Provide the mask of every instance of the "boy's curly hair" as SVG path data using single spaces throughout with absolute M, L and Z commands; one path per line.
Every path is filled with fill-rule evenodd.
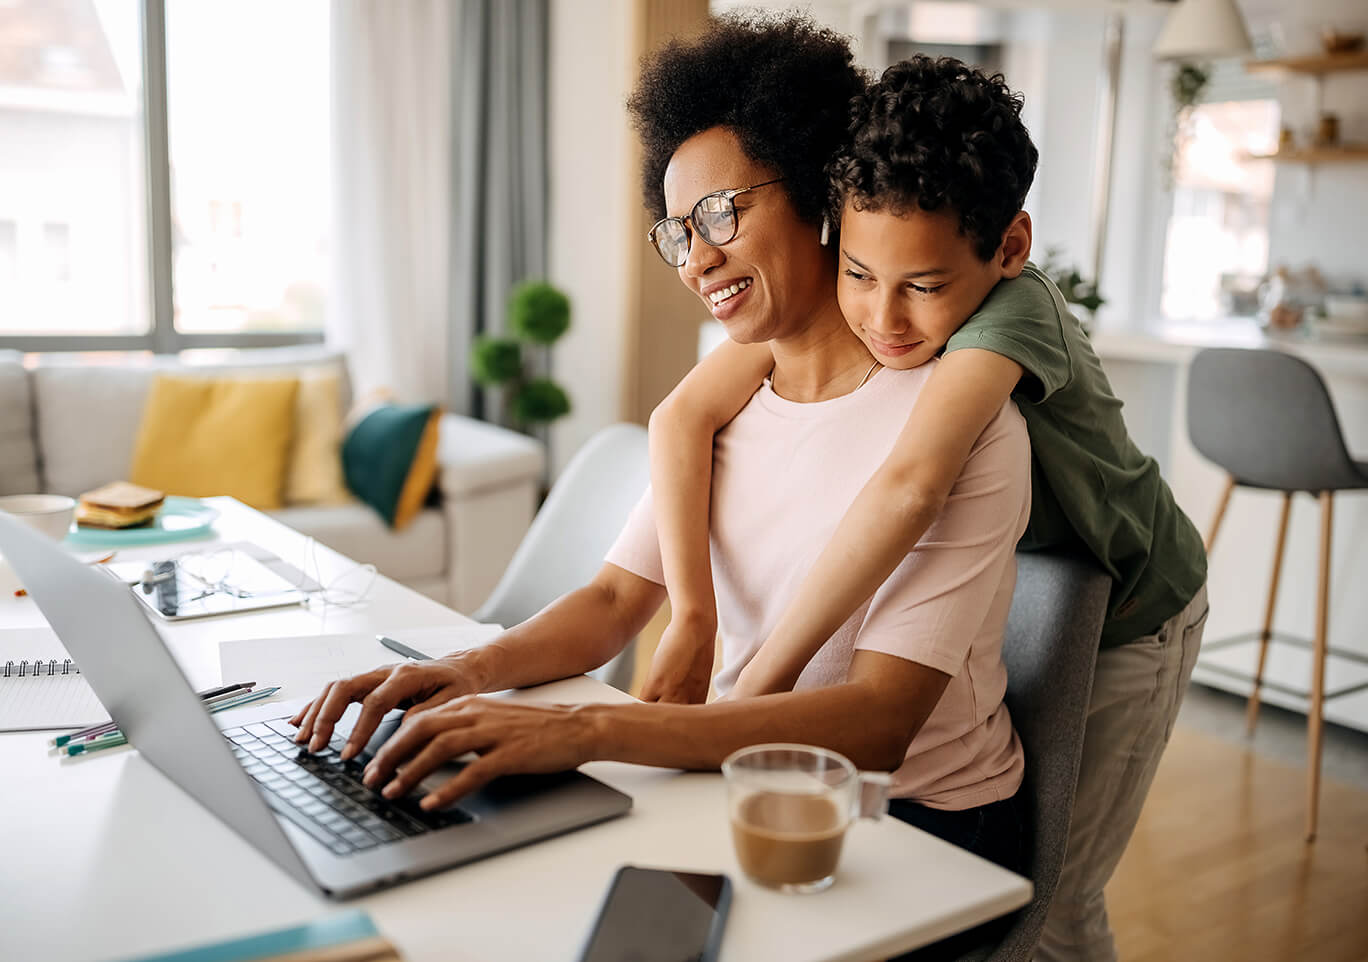
M 750 159 L 776 170 L 800 217 L 816 225 L 827 211 L 829 186 L 824 169 L 844 139 L 850 100 L 864 89 L 867 77 L 855 65 L 849 43 L 844 37 L 799 15 L 732 14 L 712 18 L 704 33 L 690 40 L 673 40 L 644 59 L 641 75 L 627 105 L 643 144 L 642 188 L 646 206 L 656 217 L 666 216 L 662 183 L 670 159 L 682 143 L 697 134 L 720 125 L 734 131 Z
M 946 207 L 958 215 L 961 233 L 970 238 L 981 261 L 991 259 L 1013 217 L 1021 210 L 1036 169 L 1038 152 L 1020 118 L 1024 98 L 1010 91 L 1000 73 L 990 76 L 953 58 L 918 55 L 889 67 L 851 106 L 848 144 L 831 163 L 832 200 L 838 209 L 847 200 L 858 210 L 903 212 L 916 208 L 932 212 Z

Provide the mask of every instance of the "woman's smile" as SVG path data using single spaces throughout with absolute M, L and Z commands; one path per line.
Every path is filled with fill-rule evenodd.
M 751 278 L 745 277 L 733 281 L 710 285 L 701 292 L 708 303 L 710 311 L 717 320 L 724 320 L 733 315 L 746 300 L 753 283 Z

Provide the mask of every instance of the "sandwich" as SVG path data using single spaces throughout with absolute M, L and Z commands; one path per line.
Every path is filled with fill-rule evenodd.
M 122 529 L 149 526 L 164 502 L 165 493 L 119 480 L 80 495 L 75 517 L 79 527 L 106 529 Z

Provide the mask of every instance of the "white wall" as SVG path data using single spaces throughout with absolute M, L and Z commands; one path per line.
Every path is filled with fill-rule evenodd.
M 638 193 L 634 188 L 638 172 L 628 169 L 630 131 L 624 105 L 636 69 L 628 57 L 631 22 L 631 0 L 551 0 L 549 130 L 550 201 L 548 266 L 551 281 L 563 289 L 572 300 L 572 328 L 554 350 L 553 373 L 572 398 L 572 413 L 555 424 L 552 433 L 552 469 L 555 474 L 594 431 L 619 419 L 622 402 L 621 371 L 626 323 L 623 291 L 627 245 L 641 241 L 625 229 Z
M 1271 213 L 1270 266 L 1283 262 L 1296 266 L 1314 262 L 1332 281 L 1368 283 L 1368 246 L 1364 242 L 1364 225 L 1368 223 L 1368 162 L 1353 162 L 1309 168 L 1298 165 L 1280 165 L 1277 172 Z M 1305 0 L 1281 13 L 1282 30 L 1293 52 L 1312 52 L 1323 23 L 1368 28 L 1368 4 L 1363 0 Z M 1339 115 L 1342 140 L 1359 143 L 1368 142 L 1368 72 L 1349 72 L 1327 76 L 1322 82 L 1323 108 Z M 1302 138 L 1316 125 L 1314 79 L 1291 75 L 1280 82 L 1283 122 Z

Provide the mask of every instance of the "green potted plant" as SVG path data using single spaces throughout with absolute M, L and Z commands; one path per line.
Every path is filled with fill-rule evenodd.
M 1193 109 L 1197 106 L 1210 81 L 1211 65 L 1180 61 L 1174 68 L 1170 81 L 1170 89 L 1173 111 L 1170 121 L 1169 133 L 1163 153 L 1163 165 L 1168 189 L 1172 191 L 1177 171 L 1177 160 L 1190 136 L 1189 126 Z
M 1048 247 L 1040 268 L 1051 279 L 1067 302 L 1082 308 L 1088 315 L 1080 319 L 1087 331 L 1092 316 L 1106 300 L 1098 291 L 1096 281 L 1085 279 L 1077 266 L 1072 264 L 1065 265 L 1063 251 L 1060 247 Z
M 482 335 L 476 339 L 471 356 L 471 373 L 480 384 L 502 389 L 504 401 L 504 417 L 514 429 L 528 433 L 570 412 L 571 404 L 567 393 L 549 377 L 535 374 L 531 352 L 540 352 L 541 369 L 549 368 L 549 347 L 564 334 L 570 325 L 570 303 L 564 293 L 545 281 L 535 280 L 518 284 L 510 294 L 507 314 L 509 336 Z

